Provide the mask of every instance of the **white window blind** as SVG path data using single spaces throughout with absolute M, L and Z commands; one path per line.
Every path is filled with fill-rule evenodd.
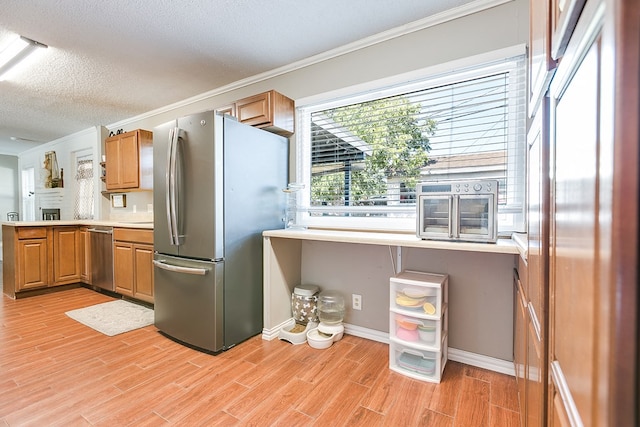
M 311 223 L 316 219 L 322 222 L 365 224 L 368 219 L 376 218 L 376 228 L 385 228 L 384 217 L 389 228 L 415 228 L 415 188 L 417 183 L 430 180 L 475 179 L 499 179 L 500 231 L 521 231 L 524 225 L 525 137 L 526 103 L 525 57 L 520 56 L 500 61 L 367 94 L 362 94 L 330 103 L 300 108 L 299 115 L 302 129 L 299 150 L 309 153 L 303 157 L 302 181 L 308 184 L 304 219 Z

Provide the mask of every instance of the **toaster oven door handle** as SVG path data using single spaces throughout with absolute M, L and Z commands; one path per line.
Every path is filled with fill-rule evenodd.
M 450 217 L 448 234 L 449 232 L 449 238 L 459 237 L 456 235 L 459 233 L 453 231 L 458 229 L 458 195 L 453 195 L 449 197 L 449 209 Z

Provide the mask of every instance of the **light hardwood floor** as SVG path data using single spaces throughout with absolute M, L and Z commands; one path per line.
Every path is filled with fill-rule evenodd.
M 347 335 L 327 350 L 315 350 L 306 345 L 295 346 L 279 340 L 265 341 L 257 336 L 217 356 L 208 355 L 180 345 L 161 335 L 151 326 L 113 337 L 105 336 L 67 317 L 65 311 L 112 300 L 107 296 L 82 287 L 51 294 L 13 300 L 3 295 L 0 307 L 0 426 L 166 426 L 234 426 L 320 426 L 519 426 L 516 383 L 513 377 L 453 362 L 448 362 L 442 383 L 432 384 L 411 379 L 388 370 L 388 345 Z

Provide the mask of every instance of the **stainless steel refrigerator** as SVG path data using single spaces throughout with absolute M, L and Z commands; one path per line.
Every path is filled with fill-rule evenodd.
M 174 120 L 153 130 L 154 166 L 154 275 L 155 325 L 164 334 L 182 343 L 213 353 L 225 350 L 244 340 L 261 332 L 263 323 L 263 284 L 262 230 L 282 228 L 285 205 L 283 189 L 287 186 L 288 166 L 288 139 L 238 122 L 234 119 L 210 111 Z

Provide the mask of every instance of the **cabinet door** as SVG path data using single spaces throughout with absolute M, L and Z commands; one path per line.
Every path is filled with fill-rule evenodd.
M 147 245 L 139 245 L 135 244 L 133 248 L 134 254 L 134 267 L 135 271 L 134 290 L 134 297 L 147 302 L 153 302 L 154 295 L 153 282 L 153 246 Z
M 529 111 L 531 115 L 535 112 L 540 101 L 546 92 L 556 64 L 551 57 L 551 0 L 536 0 L 530 2 L 529 50 L 529 55 L 528 59 L 529 63 Z
M 133 246 L 131 243 L 121 242 L 114 242 L 114 275 L 115 291 L 124 295 L 133 296 L 134 284 L 134 265 Z
M 594 43 L 586 46 L 585 55 L 567 54 L 558 72 L 552 90 L 555 101 L 552 112 L 555 116 L 554 164 L 551 170 L 555 172 L 553 184 L 550 267 L 550 364 L 562 373 L 566 394 L 564 401 L 573 400 L 576 404 L 570 417 L 587 425 L 597 425 L 593 418 L 600 403 L 597 378 L 602 367 L 596 361 L 606 353 L 609 342 L 599 340 L 606 331 L 600 330 L 598 308 L 601 297 L 598 293 L 598 243 L 600 217 L 598 196 L 599 110 L 599 93 L 600 45 L 597 39 Z
M 47 239 L 26 239 L 18 241 L 18 254 L 17 258 L 18 270 L 18 277 L 17 290 L 24 290 L 33 288 L 46 287 L 48 284 L 48 263 Z
M 526 274 L 526 271 L 519 270 L 514 276 L 515 297 L 514 306 L 515 313 L 514 326 L 514 364 L 518 388 L 521 425 L 526 425 L 524 420 L 526 412 L 526 379 L 527 353 L 528 315 L 525 298 L 523 294 L 523 289 L 519 278 L 519 274 Z
M 536 318 L 539 322 L 541 337 L 545 341 L 547 322 L 548 280 L 549 230 L 549 199 L 550 195 L 549 172 L 549 98 L 545 96 L 542 100 L 539 108 L 534 116 L 528 136 L 529 154 L 528 161 L 529 165 L 528 170 L 528 279 L 525 290 L 526 295 L 534 310 Z
M 67 227 L 63 228 L 53 228 L 54 277 L 53 285 L 67 284 L 76 282 L 80 280 L 80 262 L 81 260 L 79 231 L 77 227 Z
M 88 232 L 86 227 L 80 227 L 80 255 L 81 259 L 80 264 L 80 280 L 84 283 L 91 284 L 91 234 Z
M 543 347 L 541 342 L 538 337 L 534 326 L 534 322 L 531 319 L 528 323 L 527 346 L 527 356 L 526 403 L 526 424 L 522 424 L 531 427 L 543 427 L 545 418 L 544 413 L 545 384 L 546 382 L 546 368 L 542 351 Z
M 271 122 L 271 92 L 267 92 L 256 95 L 237 101 L 235 105 L 236 109 L 236 116 L 240 122 L 253 126 L 257 126 L 269 123 Z
M 140 168 L 138 131 L 132 131 L 105 139 L 106 168 L 106 186 L 107 190 L 116 190 L 132 188 L 138 188 L 140 184 L 139 180 L 140 174 Z
M 127 132 L 129 133 L 122 134 L 119 143 L 119 156 L 118 158 L 120 174 L 120 188 L 137 188 L 139 185 L 139 155 L 138 138 L 136 132 Z
M 120 164 L 119 159 L 120 155 L 119 148 L 119 144 L 120 136 L 116 136 L 105 139 L 105 154 L 106 158 L 105 169 L 106 176 L 105 177 L 106 186 L 107 190 L 117 189 L 120 185 Z

